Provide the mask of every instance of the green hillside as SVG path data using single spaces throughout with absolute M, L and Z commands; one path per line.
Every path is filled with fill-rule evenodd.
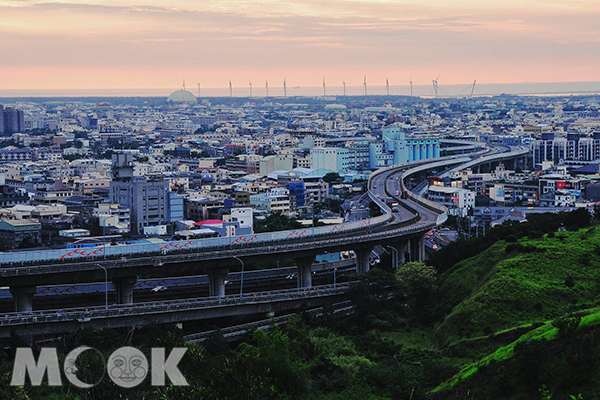
M 523 335 L 518 339 L 476 362 L 469 364 L 451 379 L 440 385 L 431 392 L 434 398 L 463 398 L 467 393 L 478 398 L 495 398 L 512 399 L 531 398 L 554 399 L 599 399 L 598 386 L 600 371 L 597 366 L 600 353 L 600 309 L 582 311 L 570 317 L 564 317 L 543 325 Z
M 525 238 L 512 243 L 498 242 L 478 255 L 459 263 L 440 277 L 440 299 L 444 299 L 444 319 L 435 329 L 436 336 L 442 343 L 450 344 L 462 339 L 476 337 L 522 325 L 548 321 L 569 311 L 594 307 L 600 299 L 600 230 L 594 227 L 574 232 L 563 231 L 537 239 Z

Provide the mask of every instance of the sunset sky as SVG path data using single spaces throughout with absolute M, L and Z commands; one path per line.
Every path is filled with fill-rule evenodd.
M 265 78 L 276 83 L 286 77 L 289 85 L 319 86 L 324 75 L 330 83 L 345 78 L 348 85 L 360 85 L 366 73 L 370 82 L 407 82 L 410 76 L 416 84 L 428 84 L 438 75 L 449 85 L 477 81 L 482 83 L 600 81 L 600 0 L 429 0 L 420 2 L 404 0 L 229 0 L 221 1 L 175 0 L 74 0 L 52 1 L 26 0 L 0 0 L 0 89 L 164 88 L 179 87 L 184 76 L 192 87 L 199 79 L 203 87 L 223 87 L 230 78 L 235 85 L 246 85 L 249 79 L 263 86 Z

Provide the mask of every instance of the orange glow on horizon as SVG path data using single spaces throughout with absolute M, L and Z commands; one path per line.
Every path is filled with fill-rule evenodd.
M 406 85 L 411 76 L 415 85 L 429 85 L 433 77 L 440 76 L 440 84 L 468 84 L 475 79 L 482 83 L 554 82 L 598 81 L 600 32 L 596 22 L 600 14 L 600 3 L 590 0 L 567 2 L 556 0 L 504 1 L 459 0 L 452 2 L 437 0 L 422 5 L 406 0 L 298 0 L 292 3 L 269 0 L 220 2 L 183 0 L 176 3 L 159 0 L 114 0 L 32 1 L 0 0 L 0 53 L 0 89 L 177 88 L 183 76 L 195 87 L 197 80 L 206 88 L 223 88 L 231 78 L 235 87 L 246 87 L 248 82 L 280 82 L 287 76 L 288 86 L 319 86 L 324 74 L 330 86 L 340 85 L 345 76 L 348 86 L 360 86 L 365 73 L 371 85 L 383 85 L 387 77 L 392 85 Z

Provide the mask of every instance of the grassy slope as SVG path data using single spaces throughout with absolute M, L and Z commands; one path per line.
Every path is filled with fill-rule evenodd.
M 533 252 L 505 251 L 507 243 L 499 242 L 477 256 L 459 263 L 442 276 L 441 292 L 453 309 L 448 309 L 447 316 L 436 330 L 436 337 L 446 344 L 459 340 L 483 335 L 484 331 L 493 332 L 535 322 L 543 322 L 565 313 L 570 307 L 591 308 L 598 300 L 598 286 L 600 279 L 600 229 L 590 228 L 576 232 L 559 232 L 554 238 L 530 239 L 521 239 L 518 243 L 523 246 L 530 246 Z
M 558 336 L 558 329 L 548 322 L 542 326 L 525 334 L 515 341 L 506 346 L 501 347 L 493 353 L 477 362 L 469 365 L 464 368 L 456 375 L 451 379 L 445 382 L 431 392 L 436 393 L 445 390 L 454 388 L 467 380 L 477 372 L 481 368 L 492 363 L 498 363 L 508 360 L 515 355 L 515 347 L 520 343 L 536 340 L 544 339 L 549 340 L 555 340 Z M 589 328 L 595 326 L 600 325 L 600 310 L 597 308 L 589 311 L 589 314 L 582 317 L 580 322 L 579 329 Z

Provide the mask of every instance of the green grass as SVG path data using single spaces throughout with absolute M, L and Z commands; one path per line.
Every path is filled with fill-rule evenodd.
M 407 331 L 389 331 L 380 333 L 381 338 L 402 346 L 407 347 L 411 347 L 425 349 L 436 349 L 435 345 L 428 336 L 423 330 L 414 330 L 409 332 Z
M 515 348 L 518 344 L 523 342 L 543 339 L 548 340 L 555 340 L 558 336 L 558 329 L 551 324 L 551 322 L 547 322 L 542 326 L 523 335 L 520 338 L 506 346 L 499 348 L 495 352 L 475 363 L 472 363 L 464 368 L 454 377 L 440 385 L 431 392 L 434 393 L 453 388 L 472 377 L 482 367 L 490 364 L 496 362 L 496 363 L 508 360 L 515 355 Z M 582 313 L 589 312 L 591 314 L 582 316 L 578 329 L 587 328 L 600 325 L 600 309 L 584 310 Z
M 435 330 L 436 337 L 441 343 L 448 344 L 467 338 L 479 337 L 488 333 L 552 319 L 572 309 L 593 307 L 598 304 L 598 288 L 600 278 L 600 231 L 594 227 L 574 232 L 559 232 L 554 238 L 530 239 L 525 238 L 518 241 L 519 245 L 528 247 L 534 252 L 506 251 L 507 243 L 499 242 L 477 256 L 463 261 L 447 271 L 441 278 L 440 292 L 449 305 L 445 319 Z

